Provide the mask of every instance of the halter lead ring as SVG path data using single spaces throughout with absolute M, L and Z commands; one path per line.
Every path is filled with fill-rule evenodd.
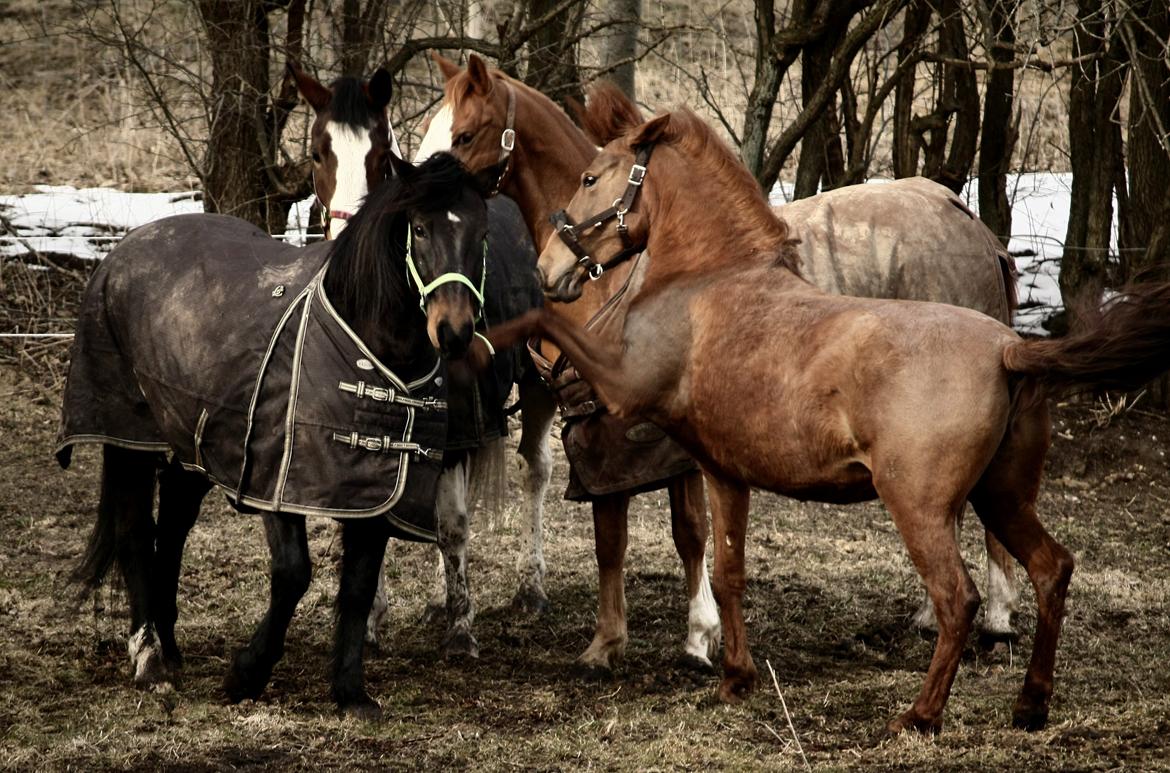
M 592 282 L 603 276 L 605 270 L 615 266 L 643 249 L 645 245 L 636 245 L 630 239 L 625 217 L 634 203 L 647 174 L 647 165 L 654 146 L 649 144 L 638 148 L 628 177 L 626 190 L 609 208 L 585 219 L 579 224 L 572 223 L 566 210 L 562 209 L 552 214 L 549 218 L 561 240 L 578 259 L 577 263 L 584 270 Z M 579 241 L 579 234 L 582 230 L 599 227 L 611 219 L 617 219 L 616 227 L 624 248 L 603 264 L 596 261 Z

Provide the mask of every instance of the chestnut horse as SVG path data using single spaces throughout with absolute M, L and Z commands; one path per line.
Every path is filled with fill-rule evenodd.
M 1015 298 L 1010 265 L 987 228 L 954 200 L 954 195 L 927 180 L 916 179 L 891 186 L 856 186 L 785 206 L 815 211 L 819 225 L 802 234 L 802 257 L 817 268 L 817 284 L 836 293 L 939 301 L 973 307 L 1008 323 Z M 500 165 L 500 135 L 511 128 L 514 146 L 498 188 L 519 203 L 536 245 L 544 245 L 554 231 L 546 216 L 570 199 L 597 148 L 549 98 L 485 64 L 473 53 L 466 70 L 436 55 L 447 81 L 443 105 L 432 119 L 419 155 L 448 148 L 475 171 Z M 627 540 L 626 517 L 630 491 L 600 495 L 592 498 L 600 588 L 597 628 L 592 643 L 577 661 L 590 669 L 608 671 L 625 648 L 626 626 L 622 571 Z M 685 657 L 703 664 L 718 644 L 719 630 L 702 555 L 707 537 L 700 479 L 692 472 L 663 481 L 670 491 L 673 533 L 687 576 L 690 607 Z M 1010 620 L 1017 601 L 1011 559 L 989 535 L 989 606 L 981 630 L 991 639 L 1014 638 Z M 594 90 L 587 115 L 580 116 L 585 128 L 598 139 L 642 120 L 637 108 L 613 89 Z M 564 318 L 584 327 L 629 280 L 630 265 L 625 263 L 585 286 L 577 303 L 551 307 Z M 927 221 L 932 235 L 949 243 L 955 252 L 941 262 L 932 241 L 908 230 L 904 224 Z M 914 619 L 922 627 L 934 627 L 929 597 Z M 888 214 L 880 225 L 874 225 L 873 212 Z M 508 121 L 509 99 L 514 99 L 514 116 Z M 915 189 L 911 198 L 896 187 Z
M 389 166 L 382 161 L 391 153 L 398 157 L 398 146 L 386 109 L 391 97 L 391 78 L 384 69 L 377 70 L 367 83 L 345 76 L 327 87 L 291 64 L 288 69 L 300 93 L 316 113 L 310 135 L 314 191 L 328 215 L 328 238 L 336 238 L 370 192 L 382 185 Z M 478 646 L 472 631 L 474 608 L 467 576 L 467 547 L 470 534 L 469 512 L 475 499 L 469 491 L 473 482 L 491 482 L 503 478 L 504 437 L 475 444 L 478 422 L 460 414 L 452 414 L 466 420 L 452 437 L 452 447 L 467 448 L 467 469 L 451 468 L 440 482 L 437 518 L 440 530 L 434 584 L 423 618 L 447 620 L 442 646 L 445 656 L 478 656 Z M 512 606 L 524 612 L 540 611 L 548 604 L 542 582 L 545 569 L 542 547 L 543 498 L 551 475 L 551 454 L 548 437 L 556 406 L 523 352 L 523 373 L 518 380 L 521 433 L 518 452 L 526 462 L 524 524 L 526 536 L 517 559 L 519 582 Z M 493 267 L 490 279 L 497 280 L 535 254 L 516 205 L 498 197 L 488 202 L 488 264 Z M 377 646 L 378 633 L 388 613 L 383 570 L 367 627 L 367 643 Z M 493 300 L 514 304 L 527 284 L 514 282 Z M 488 401 L 476 395 L 456 405 L 477 405 Z M 486 411 L 498 411 L 502 405 L 484 405 Z M 471 388 L 460 390 L 461 394 L 471 394 Z
M 954 527 L 959 512 L 969 500 L 981 521 L 1025 567 L 1037 595 L 1037 627 L 1030 663 L 1013 711 L 1013 725 L 1033 731 L 1047 724 L 1058 636 L 1074 560 L 1040 525 L 1035 506 L 1051 429 L 1046 397 L 1052 390 L 1079 385 L 1131 388 L 1165 369 L 1170 353 L 1170 282 L 1121 295 L 1085 333 L 1055 341 L 1022 341 L 1010 328 L 985 315 L 949 305 L 828 295 L 800 277 L 788 226 L 774 214 L 746 167 L 702 120 L 685 110 L 655 118 L 608 145 L 588 167 L 567 210 L 558 214 L 561 238 L 550 241 L 538 265 L 551 298 L 574 299 L 592 264 L 620 260 L 630 242 L 645 248 L 651 260 L 617 342 L 580 329 L 545 309 L 491 330 L 494 345 L 533 334 L 547 335 L 563 348 L 613 412 L 650 417 L 681 442 L 701 464 L 710 490 L 715 551 L 714 580 L 726 641 L 720 698 L 734 703 L 751 690 L 758 676 L 747 643 L 741 603 L 746 584 L 744 556 L 750 486 L 814 501 L 848 503 L 881 498 L 895 523 L 935 605 L 940 632 L 921 692 L 911 707 L 889 723 L 889 730 L 937 730 L 980 599 L 960 555 Z M 639 194 L 620 218 L 594 216 L 626 193 L 635 163 L 644 167 Z M 482 343 L 471 356 L 484 360 Z

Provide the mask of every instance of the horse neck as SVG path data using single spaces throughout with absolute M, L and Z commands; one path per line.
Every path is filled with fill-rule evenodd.
M 755 191 L 747 192 L 740 189 L 738 180 L 726 181 L 706 176 L 692 164 L 672 152 L 668 158 L 655 159 L 654 183 L 643 189 L 650 224 L 647 249 L 651 256 L 642 287 L 649 289 L 667 278 L 678 274 L 716 270 L 731 264 L 775 258 L 786 242 L 773 226 L 776 216 L 768 205 L 756 198 Z
M 333 257 L 322 282 L 326 293 L 338 314 L 378 359 L 389 367 L 403 371 L 400 375 L 411 378 L 415 369 L 428 369 L 432 363 L 435 355 L 426 332 L 426 322 L 418 307 L 418 298 L 408 292 L 404 282 L 382 281 L 380 285 L 377 278 L 371 270 L 362 271 L 357 261 Z M 343 289 L 349 283 L 377 288 L 385 300 L 386 313 L 376 318 L 353 307 Z
M 564 112 L 544 96 L 532 92 L 521 84 L 512 83 L 517 98 L 515 128 L 518 140 L 511 170 L 501 191 L 515 200 L 522 213 L 537 249 L 542 248 L 554 230 L 548 220 L 549 215 L 568 204 L 576 191 L 581 175 L 599 151 Z

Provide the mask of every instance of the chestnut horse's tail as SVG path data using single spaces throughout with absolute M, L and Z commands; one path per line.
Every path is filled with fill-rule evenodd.
M 1058 392 L 1072 389 L 1115 390 L 1127 391 L 1138 388 L 1170 368 L 1170 282 L 1129 286 L 1114 299 L 1080 332 L 1056 340 L 1024 341 L 1012 344 L 1003 352 L 1003 363 L 1009 371 L 1033 377 L 1050 391 Z

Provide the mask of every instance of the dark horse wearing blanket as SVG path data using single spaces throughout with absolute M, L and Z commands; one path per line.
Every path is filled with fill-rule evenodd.
M 446 468 L 464 463 L 464 452 L 446 453 L 448 395 L 455 396 L 458 368 L 448 371 L 436 351 L 454 359 L 468 350 L 477 317 L 487 309 L 498 315 L 507 282 L 528 277 L 505 265 L 486 266 L 484 185 L 450 156 L 439 156 L 418 168 L 390 156 L 396 176 L 376 190 L 339 240 L 302 249 L 280 243 L 242 220 L 215 215 L 189 215 L 159 221 L 129 234 L 95 272 L 86 293 L 65 392 L 59 458 L 67 465 L 72 444 L 85 441 L 105 444 L 99 517 L 76 577 L 92 590 L 116 560 L 127 587 L 131 614 L 130 655 L 137 685 L 158 686 L 173 682 L 182 661 L 174 633 L 177 583 L 184 542 L 206 493 L 216 484 L 241 511 L 261 511 L 272 559 L 270 606 L 250 642 L 236 654 L 224 684 L 233 701 L 260 695 L 281 655 L 289 621 L 311 578 L 304 515 L 325 515 L 343 519 L 343 550 L 332 673 L 332 694 L 342 711 L 374 716 L 380 709 L 365 689 L 362 664 L 364 631 L 388 537 L 434 540 L 434 487 Z M 158 476 L 158 524 L 151 515 L 160 451 L 172 454 Z
M 774 216 L 751 175 L 709 127 L 687 110 L 646 122 L 610 144 L 593 160 L 568 208 L 557 215 L 561 233 L 545 247 L 538 265 L 549 298 L 572 299 L 592 267 L 620 260 L 628 241 L 646 247 L 650 261 L 618 340 L 604 339 L 543 310 L 490 331 L 495 346 L 532 334 L 548 335 L 563 349 L 613 412 L 649 417 L 670 433 L 699 461 L 709 486 L 715 551 L 713 583 L 725 635 L 724 675 L 718 695 L 736 702 L 753 688 L 758 676 L 747 645 L 742 603 L 746 582 L 744 559 L 750 486 L 808 500 L 848 503 L 880 498 L 888 509 L 934 602 L 940 635 L 920 693 L 910 708 L 889 723 L 890 730 L 937 730 L 980 599 L 959 553 L 953 523 L 968 500 L 985 526 L 1026 569 L 1038 601 L 1037 627 L 1030 663 L 1012 714 L 1016 727 L 1038 730 L 1048 719 L 1057 643 L 1074 560 L 1040 525 L 1035 506 L 1051 429 L 1046 396 L 1054 389 L 1084 385 L 1132 388 L 1166 368 L 1170 354 L 1170 283 L 1124 293 L 1082 334 L 1055 341 L 1022 341 L 1009 327 L 980 313 L 941 304 L 831 296 L 800 278 L 787 224 Z M 625 235 L 607 208 L 626 193 L 636 163 L 641 190 L 624 214 Z

